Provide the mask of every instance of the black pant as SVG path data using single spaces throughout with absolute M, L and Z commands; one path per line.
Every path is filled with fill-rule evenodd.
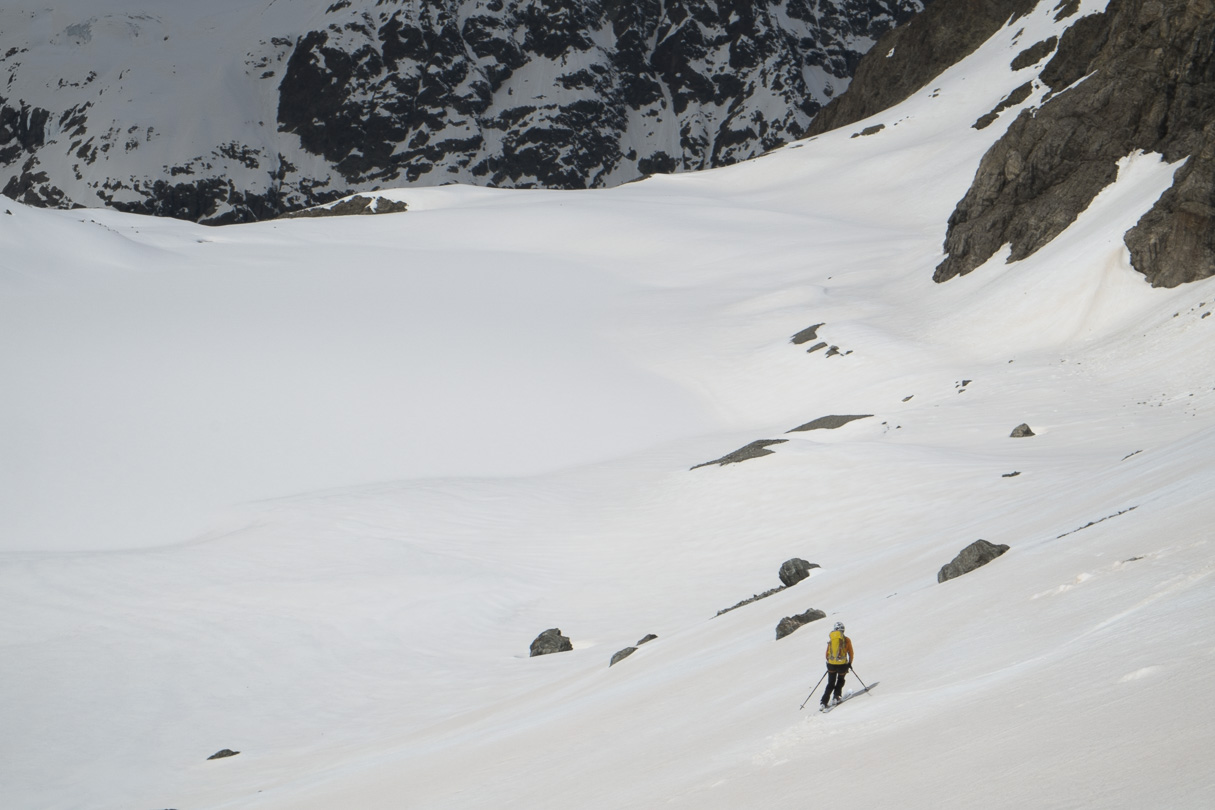
M 825 706 L 833 692 L 837 701 L 840 699 L 849 665 L 828 665 L 827 684 L 820 703 Z

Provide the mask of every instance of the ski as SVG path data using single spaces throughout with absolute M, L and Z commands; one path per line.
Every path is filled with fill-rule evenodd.
M 837 702 L 819 710 L 823 713 L 828 713 L 843 703 L 853 698 L 868 692 L 877 686 L 879 682 L 876 681 L 871 684 L 859 690 L 853 691 L 846 694 Z

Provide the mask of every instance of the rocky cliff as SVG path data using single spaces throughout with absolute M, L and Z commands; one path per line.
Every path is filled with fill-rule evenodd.
M 166 9 L 129 0 L 68 0 L 52 12 L 32 0 L 16 0 L 0 13 L 0 90 L 0 186 L 8 196 L 41 206 L 108 205 L 124 210 L 214 222 L 254 220 L 379 187 L 460 182 L 512 187 L 584 188 L 619 184 L 653 172 L 670 172 L 730 164 L 802 136 L 820 107 L 846 87 L 862 55 L 885 32 L 923 8 L 920 0 L 334 0 L 284 3 L 217 0 L 198 10 Z
M 1133 266 L 1155 286 L 1173 286 L 1215 274 L 1215 0 L 1111 0 L 1101 12 L 1081 14 L 1078 0 L 1042 0 L 1054 4 L 1056 19 L 1075 18 L 1062 36 L 1031 45 L 1009 66 L 1016 71 L 1050 58 L 1035 78 L 1050 90 L 1040 104 L 1024 109 L 984 157 L 970 188 L 949 219 L 944 248 L 946 256 L 933 275 L 938 282 L 969 273 L 1009 245 L 1009 263 L 1029 256 L 1060 234 L 1117 177 L 1119 160 L 1138 151 L 1158 154 L 1178 166 L 1173 185 L 1124 237 Z M 938 0 L 909 23 L 886 34 L 860 64 L 849 90 L 826 106 L 807 131 L 813 134 L 856 122 L 900 102 L 968 54 L 1003 25 L 1012 25 L 1035 6 L 1032 0 Z M 1020 106 L 1028 97 L 1032 79 L 1005 106 Z
M 1031 254 L 1064 230 L 1104 187 L 1117 179 L 1117 160 L 1137 150 L 1160 154 L 1169 162 L 1183 161 L 1172 187 L 1125 237 L 1133 266 L 1157 286 L 1171 286 L 1215 274 L 1215 4 L 1210 0 L 1112 0 L 1104 12 L 1080 19 L 1060 38 L 1057 51 L 1040 75 L 1053 92 L 1039 109 L 1022 113 L 984 158 L 972 186 L 951 217 L 945 246 L 948 256 L 934 274 L 938 281 L 974 270 L 1005 244 L 1011 245 L 1010 262 Z

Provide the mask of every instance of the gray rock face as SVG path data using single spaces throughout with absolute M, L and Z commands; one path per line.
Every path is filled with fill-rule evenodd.
M 790 587 L 807 578 L 811 570 L 821 567 L 817 564 L 811 563 L 799 558 L 793 558 L 782 563 L 778 571 L 779 579 L 786 587 Z
M 563 635 L 559 629 L 553 628 L 541 633 L 530 645 L 530 657 L 569 651 L 573 650 L 571 640 Z
M 1010 434 L 1010 438 L 1018 438 L 1031 437 L 1036 435 L 1026 423 L 1022 423 L 1012 430 Z
M 1037 0 L 936 0 L 908 22 L 884 34 L 878 42 L 861 60 L 847 91 L 826 105 L 808 128 L 807 135 L 813 135 L 846 126 L 869 117 L 905 100 L 945 70 L 973 52 L 1009 20 L 1027 13 L 1036 5 Z
M 502 187 L 588 188 L 616 185 L 648 174 L 726 166 L 802 136 L 819 108 L 846 87 L 861 56 L 885 32 L 922 9 L 922 0 L 463 0 L 318 0 L 263 4 L 257 15 L 211 15 L 206 26 L 192 25 L 167 6 L 155 14 L 105 13 L 85 0 L 62 0 L 56 14 L 86 21 L 33 42 L 27 24 L 0 28 L 0 64 L 7 78 L 0 104 L 0 182 L 5 194 L 36 206 L 109 205 L 123 210 L 219 223 L 264 219 L 381 187 L 459 182 Z M 178 69 L 184 48 L 221 80 Z M 205 103 L 204 127 L 196 110 Z
M 782 618 L 776 628 L 776 639 L 778 640 L 787 636 L 806 624 L 825 618 L 827 614 L 823 611 L 814 609 L 810 609 L 804 613 L 789 617 Z
M 983 159 L 971 187 L 950 218 L 945 245 L 947 256 L 933 275 L 940 282 L 973 271 L 1006 244 L 1011 244 L 1010 262 L 1030 256 L 1064 230 L 1118 174 L 1117 161 L 1137 150 L 1162 154 L 1167 161 L 1189 160 L 1176 174 L 1173 185 L 1125 237 L 1133 266 L 1155 286 L 1171 286 L 1215 275 L 1215 15 L 1208 0 L 1111 0 L 1105 11 L 1078 20 L 1066 31 L 1040 77 L 1053 92 L 1038 110 L 1023 112 Z
M 948 564 L 942 567 L 938 574 L 938 584 L 970 572 L 986 564 L 1009 550 L 1010 546 L 1003 544 L 995 545 L 985 540 L 979 539 L 965 548 Z
M 636 646 L 640 646 L 658 638 L 656 634 L 648 634 L 638 641 Z
M 221 759 L 237 755 L 241 752 L 228 749 L 222 749 L 206 759 L 210 760 Z

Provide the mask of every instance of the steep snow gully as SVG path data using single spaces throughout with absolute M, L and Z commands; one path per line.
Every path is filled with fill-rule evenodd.
M 458 186 L 380 192 L 404 213 L 288 220 L 215 228 L 100 210 L 57 211 L 0 203 L 0 693 L 0 807 L 41 808 L 722 808 L 827 805 L 826 791 L 859 808 L 1206 808 L 1215 789 L 1215 701 L 1205 683 L 1215 659 L 1215 551 L 1210 538 L 1215 480 L 1215 280 L 1155 288 L 1132 267 L 1124 236 L 1163 197 L 1184 165 L 1137 146 L 1115 160 L 1115 177 L 1049 242 L 1024 257 L 1004 247 L 966 274 L 935 283 L 950 215 L 1013 120 L 1044 102 L 1046 53 L 1032 65 L 1017 56 L 1104 8 L 1086 0 L 1066 18 L 1049 2 L 1014 20 L 894 107 L 739 165 L 594 191 L 507 191 Z M 797 710 L 820 675 L 828 626 L 846 622 L 860 678 L 882 686 L 827 715 Z M 978 538 L 1010 549 L 966 575 L 938 583 L 937 571 Z M 818 565 L 801 582 L 721 615 L 716 612 L 778 585 L 779 565 L 794 556 Z M 530 658 L 527 645 L 544 629 L 560 628 L 573 650 Z M 776 641 L 776 623 L 814 608 L 827 615 Z M 735 463 L 696 466 L 756 441 L 772 452 Z M 613 652 L 657 636 L 609 669 Z

